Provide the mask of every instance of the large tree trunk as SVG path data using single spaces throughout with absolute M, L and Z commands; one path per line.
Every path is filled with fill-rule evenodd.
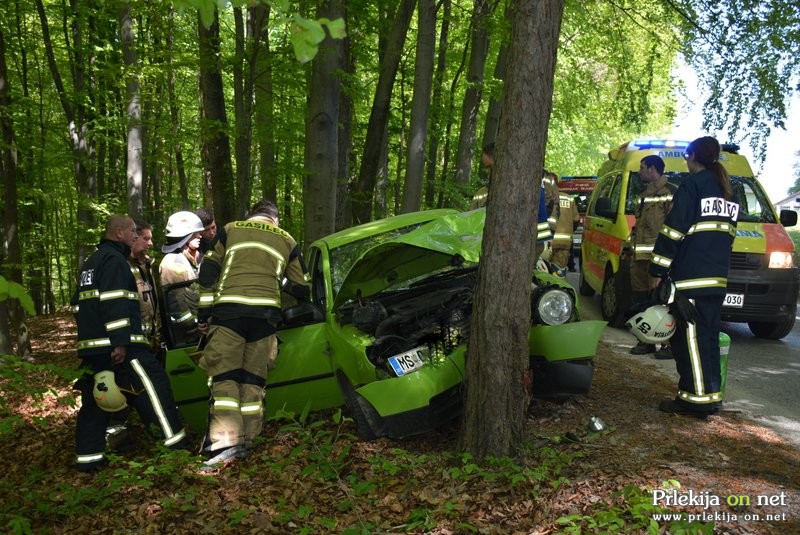
M 523 386 L 528 366 L 528 334 L 530 326 L 530 284 L 535 254 L 536 209 L 540 186 L 539 180 L 531 180 L 531 170 L 543 168 L 549 118 L 551 110 L 556 53 L 564 0 L 516 0 L 514 9 L 508 73 L 498 137 L 492 191 L 487 208 L 481 260 L 478 275 L 467 360 L 465 413 L 459 445 L 477 457 L 514 455 L 522 443 L 528 394 Z
M 482 96 L 485 67 L 489 44 L 489 37 L 486 25 L 486 20 L 490 12 L 489 0 L 475 0 L 472 22 L 471 49 L 467 81 L 467 86 L 462 107 L 460 132 L 455 167 L 455 183 L 466 196 L 471 175 L 473 151 L 476 136 L 477 118 Z
M 425 203 L 428 208 L 434 207 L 436 190 L 436 179 L 437 173 L 440 169 L 438 158 L 439 148 L 439 140 L 442 135 L 442 129 L 445 123 L 444 117 L 444 109 L 442 105 L 443 83 L 446 63 L 452 0 L 443 0 L 442 24 L 439 39 L 436 68 L 434 76 L 432 101 L 431 106 L 433 115 L 430 128 L 432 135 L 429 141 L 425 187 Z
M 270 5 L 260 3 L 250 8 L 254 36 L 258 34 L 258 50 L 255 63 L 256 72 L 254 94 L 255 92 L 255 130 L 259 154 L 258 166 L 262 197 L 277 202 L 277 176 L 275 152 L 274 121 L 274 97 L 272 77 L 272 62 L 267 35 L 267 25 L 270 14 Z
M 169 15 L 169 23 L 167 33 L 167 60 L 168 64 L 167 81 L 167 89 L 170 113 L 170 117 L 173 125 L 177 127 L 180 123 L 180 109 L 178 103 L 175 86 L 176 76 L 176 69 L 173 62 L 175 43 L 174 27 L 175 17 L 174 8 L 170 8 Z M 190 207 L 188 196 L 188 181 L 185 169 L 182 146 L 180 139 L 181 135 L 176 135 L 173 148 L 175 155 L 176 170 L 178 178 L 179 190 L 181 202 L 181 207 L 187 211 Z
M 127 196 L 128 214 L 134 217 L 141 217 L 143 212 L 143 142 L 141 118 L 140 91 L 137 71 L 137 59 L 133 26 L 131 15 L 130 5 L 126 3 L 121 5 L 119 12 L 120 39 L 125 70 L 129 73 L 126 82 L 127 114 L 128 124 L 127 151 Z
M 357 184 L 351 194 L 354 224 L 369 222 L 372 217 L 373 196 L 375 192 L 376 179 L 379 173 L 384 138 L 388 119 L 391 96 L 403 48 L 416 0 L 401 0 L 388 37 L 385 55 L 382 62 L 375 94 L 368 124 L 362 160 Z
M 337 72 L 341 64 L 341 42 L 328 35 L 321 43 L 312 64 L 310 87 L 307 108 L 305 154 L 304 158 L 306 171 L 303 189 L 304 203 L 304 242 L 309 244 L 318 239 L 333 232 L 335 228 L 337 179 L 339 167 L 338 160 L 339 142 L 338 144 L 340 83 Z M 323 17 L 333 20 L 341 17 L 343 11 L 341 0 L 323 0 L 317 14 L 318 19 Z
M 483 136 L 482 147 L 496 140 L 502 108 L 502 95 L 492 95 L 489 100 L 485 122 L 485 127 Z M 505 80 L 506 68 L 508 57 L 508 44 L 503 44 L 499 49 L 493 77 L 497 80 Z
M 230 141 L 227 132 L 228 125 L 225 107 L 220 57 L 219 26 L 218 12 L 215 8 L 214 22 L 206 29 L 198 13 L 199 42 L 200 46 L 200 90 L 203 120 L 201 124 L 202 150 L 205 177 L 212 187 L 213 208 L 216 222 L 221 226 L 236 219 L 236 202 L 231 155 Z
M 352 135 L 354 116 L 354 106 L 353 99 L 348 91 L 339 91 L 339 119 L 338 146 L 337 199 L 336 210 L 335 231 L 348 227 L 352 219 L 352 208 L 350 196 L 351 180 L 351 170 L 355 168 L 355 164 L 351 165 L 353 156 L 352 145 Z M 351 40 L 349 35 L 342 40 L 341 69 L 346 75 L 346 79 L 354 80 L 354 68 L 351 47 Z M 345 4 L 342 15 L 345 20 L 346 27 L 350 27 Z
M 408 146 L 408 150 L 402 212 L 418 211 L 421 207 L 425 153 L 430 106 L 435 46 L 436 9 L 434 0 L 418 0 L 418 40 L 417 45 L 414 84 Z
M 234 8 L 234 13 L 236 33 L 236 57 L 234 63 L 234 103 L 236 132 L 235 143 L 237 198 L 237 217 L 242 217 L 248 212 L 252 192 L 251 169 L 251 160 L 254 88 L 256 72 L 256 57 L 259 51 L 259 40 L 262 35 L 253 31 L 255 22 L 252 18 L 255 14 L 252 8 L 247 9 L 247 29 L 245 33 L 245 25 L 241 8 Z

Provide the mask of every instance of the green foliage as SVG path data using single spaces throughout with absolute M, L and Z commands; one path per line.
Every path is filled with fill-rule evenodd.
M 663 533 L 662 528 L 653 515 L 676 513 L 676 511 L 652 504 L 652 489 L 647 488 L 643 490 L 628 484 L 624 489 L 613 494 L 616 499 L 613 503 L 601 502 L 594 506 L 592 514 L 574 514 L 561 517 L 556 521 L 562 528 L 562 533 L 577 534 L 588 532 L 599 533 L 646 533 L 653 535 Z M 714 522 L 706 523 L 684 519 L 668 521 L 668 532 L 677 535 L 711 535 L 714 531 Z M 674 480 L 668 480 L 661 485 L 666 488 L 680 487 L 680 483 Z
M 788 233 L 794 244 L 796 255 L 797 253 L 800 257 L 800 231 L 796 230 L 791 230 L 793 231 L 788 231 Z
M 34 308 L 33 300 L 28 294 L 23 286 L 13 281 L 9 281 L 0 274 L 0 301 L 5 301 L 8 299 L 16 299 L 29 316 L 35 316 L 36 312 Z

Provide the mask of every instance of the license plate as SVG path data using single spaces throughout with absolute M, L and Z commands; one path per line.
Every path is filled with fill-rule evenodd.
M 421 346 L 405 352 L 391 357 L 388 360 L 397 376 L 400 376 L 416 371 L 425 365 L 423 359 L 425 347 Z
M 723 304 L 723 306 L 735 308 L 742 308 L 744 303 L 744 294 L 726 294 Z

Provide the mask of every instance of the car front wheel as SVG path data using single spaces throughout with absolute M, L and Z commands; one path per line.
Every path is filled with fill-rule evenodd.
M 748 322 L 748 327 L 755 336 L 759 338 L 776 340 L 781 339 L 788 335 L 792 330 L 794 326 L 796 317 L 796 304 L 794 308 L 786 318 L 781 321 L 775 322 Z
M 629 299 L 625 299 L 625 282 L 619 273 L 615 274 L 609 271 L 606 275 L 601 294 L 601 307 L 603 319 L 607 321 L 610 326 L 615 327 L 623 327 L 625 320 L 625 313 L 628 307 L 626 303 Z

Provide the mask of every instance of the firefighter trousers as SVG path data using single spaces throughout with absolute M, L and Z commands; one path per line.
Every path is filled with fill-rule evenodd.
M 234 320 L 220 320 L 210 327 L 207 345 L 199 364 L 211 378 L 211 398 L 209 402 L 209 423 L 206 449 L 211 452 L 235 446 L 252 447 L 253 442 L 263 429 L 263 406 L 267 373 L 274 365 L 277 355 L 277 339 L 274 328 L 267 320 L 260 318 L 238 318 Z
M 116 383 L 125 393 L 128 404 L 138 412 L 143 423 L 149 431 L 162 440 L 165 446 L 176 448 L 183 448 L 188 444 L 181 417 L 176 407 L 167 375 L 164 369 L 147 350 L 129 348 L 129 355 L 125 362 L 114 367 Z M 84 359 L 84 367 L 91 369 L 76 385 L 81 391 L 82 404 L 78 415 L 76 429 L 76 460 L 77 468 L 82 471 L 93 471 L 105 460 L 106 430 L 113 413 L 107 412 L 98 407 L 94 399 L 93 390 L 94 385 L 93 374 L 100 370 L 91 359 Z

